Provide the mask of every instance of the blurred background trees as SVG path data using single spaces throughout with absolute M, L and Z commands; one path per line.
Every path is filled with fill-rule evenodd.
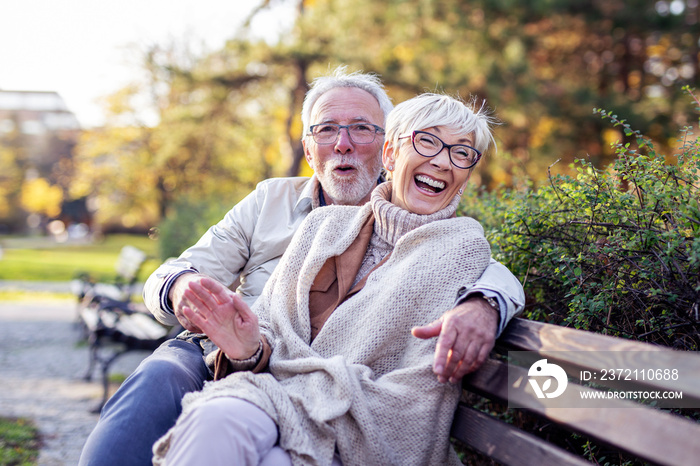
M 498 154 L 490 154 L 472 180 L 490 190 L 502 185 L 518 188 L 544 180 L 549 166 L 561 159 L 555 170 L 567 173 L 574 158 L 585 158 L 602 168 L 614 159 L 613 143 L 628 137 L 593 114 L 592 108 L 611 109 L 654 140 L 659 151 L 672 152 L 678 130 L 694 121 L 682 85 L 698 85 L 699 0 L 534 0 L 528 3 L 511 0 L 392 0 L 381 2 L 362 0 L 263 0 L 244 27 L 233 31 L 226 47 L 203 54 L 193 52 L 186 43 L 157 44 L 140 50 L 141 74 L 133 84 L 105 98 L 106 126 L 83 133 L 71 161 L 63 170 L 70 182 L 48 181 L 61 189 L 64 202 L 85 198 L 98 229 L 144 231 L 177 217 L 178 205 L 190 212 L 188 223 L 198 223 L 191 215 L 220 216 L 263 178 L 311 173 L 302 157 L 300 113 L 303 96 L 310 81 L 340 64 L 381 75 L 395 104 L 423 91 L 435 90 L 485 99 L 503 123 L 497 130 Z M 0 145 L 0 191 L 18 193 L 25 181 L 11 175 L 22 157 L 10 144 Z M 294 13 L 272 39 L 262 40 L 251 28 L 260 13 L 281 8 Z M 0 208 L 1 222 L 10 222 L 8 204 L 20 205 L 19 195 L 8 194 Z M 153 118 L 144 121 L 144 107 Z M 191 209 L 200 202 L 209 209 Z

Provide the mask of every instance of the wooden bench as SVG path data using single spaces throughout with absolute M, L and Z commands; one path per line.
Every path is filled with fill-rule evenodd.
M 114 279 L 111 283 L 103 282 L 96 282 L 88 273 L 83 273 L 73 280 L 71 284 L 72 293 L 78 298 L 79 304 L 87 296 L 88 298 L 93 295 L 104 296 L 117 300 L 124 301 L 130 301 L 135 291 L 138 274 L 146 260 L 147 256 L 144 252 L 132 246 L 126 245 L 121 250 L 115 265 L 115 270 L 116 274 Z
M 517 318 L 513 320 L 498 341 L 490 359 L 477 371 L 463 379 L 463 399 L 456 412 L 451 433 L 457 446 L 466 445 L 501 464 L 516 465 L 547 465 L 590 464 L 580 450 L 574 454 L 556 443 L 563 437 L 584 436 L 576 438 L 579 446 L 589 441 L 596 445 L 598 455 L 611 464 L 624 462 L 681 465 L 700 464 L 700 424 L 680 415 L 629 399 L 607 399 L 593 402 L 591 393 L 610 392 L 606 386 L 620 390 L 682 392 L 682 407 L 700 408 L 700 356 L 694 353 L 676 351 L 651 345 Z M 569 376 L 565 392 L 572 397 L 556 406 L 556 398 L 540 400 L 531 380 L 537 365 L 528 364 L 543 359 L 564 369 Z M 529 418 L 531 427 L 524 429 L 498 419 L 493 410 L 476 410 L 470 405 L 488 403 L 492 401 L 512 418 Z M 541 378 L 534 377 L 542 395 L 557 384 L 546 387 Z M 638 381 L 601 380 L 621 377 Z M 687 408 L 679 411 L 698 415 L 696 410 Z M 675 381 L 672 372 L 664 373 L 663 369 L 678 370 Z M 507 404 L 525 408 L 503 410 Z M 579 382 L 580 376 L 596 383 Z M 556 427 L 556 436 L 549 431 L 550 427 Z M 662 369 L 658 373 L 648 369 Z
M 179 327 L 172 328 L 160 324 L 143 306 L 131 302 L 139 270 L 146 259 L 146 254 L 131 246 L 124 246 L 116 263 L 117 278 L 114 283 L 97 283 L 83 277 L 74 282 L 74 292 L 78 299 L 78 320 L 82 330 L 83 338 L 88 341 L 89 355 L 88 367 L 83 379 L 90 381 L 95 369 L 99 365 L 103 388 L 103 398 L 94 411 L 100 411 L 109 396 L 109 368 L 122 355 L 131 351 L 153 351 L 166 340 L 175 336 L 183 329 Z
M 89 361 L 87 370 L 83 380 L 90 381 L 96 366 L 99 366 L 103 389 L 102 399 L 94 411 L 99 412 L 109 397 L 109 368 L 121 356 L 132 351 L 153 351 L 165 341 L 176 336 L 183 330 L 179 327 L 167 327 L 161 324 L 145 309 L 128 302 L 114 300 L 108 297 L 93 295 L 89 301 L 85 301 L 80 311 L 80 317 L 86 331 L 89 350 Z

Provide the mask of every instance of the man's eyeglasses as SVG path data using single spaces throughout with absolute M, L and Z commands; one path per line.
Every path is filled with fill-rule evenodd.
M 402 136 L 398 139 L 411 137 L 413 146 L 417 153 L 424 157 L 431 158 L 437 156 L 445 147 L 448 151 L 448 155 L 452 164 L 456 167 L 462 169 L 468 169 L 476 165 L 482 155 L 478 150 L 470 146 L 462 144 L 449 145 L 444 143 L 440 138 L 428 132 L 422 131 L 413 131 L 411 135 Z
M 368 144 L 374 142 L 377 133 L 384 133 L 384 129 L 376 125 L 367 123 L 356 123 L 348 125 L 343 125 L 327 123 L 310 126 L 310 133 L 317 144 L 332 144 L 336 142 L 341 129 L 347 129 L 351 141 L 355 144 Z

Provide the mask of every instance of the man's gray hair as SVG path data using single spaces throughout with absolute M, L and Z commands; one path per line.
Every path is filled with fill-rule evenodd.
M 457 135 L 474 134 L 473 147 L 482 153 L 486 152 L 490 145 L 496 144 L 490 127 L 498 122 L 490 115 L 485 100 L 479 105 L 474 97 L 467 103 L 459 98 L 441 94 L 425 93 L 398 104 L 387 118 L 385 140 L 391 142 L 392 146 L 398 148 L 399 142 L 399 137 L 410 135 L 413 131 L 422 130 L 439 126 L 445 127 L 451 133 Z
M 377 101 L 384 115 L 385 119 L 393 107 L 391 100 L 388 96 L 380 79 L 376 74 L 358 72 L 346 73 L 347 66 L 339 66 L 330 75 L 318 77 L 312 82 L 303 102 L 302 113 L 303 133 L 302 140 L 309 132 L 311 113 L 314 105 L 319 98 L 325 93 L 336 88 L 357 88 L 365 91 L 372 95 Z

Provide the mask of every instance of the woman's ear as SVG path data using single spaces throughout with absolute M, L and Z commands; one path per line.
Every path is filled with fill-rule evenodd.
M 465 191 L 469 180 L 473 171 L 473 168 L 468 170 L 467 176 L 464 182 L 461 186 L 459 190 L 460 195 Z
M 383 164 L 386 170 L 390 172 L 394 170 L 395 160 L 395 153 L 393 145 L 389 141 L 385 141 L 383 148 L 382 157 Z

